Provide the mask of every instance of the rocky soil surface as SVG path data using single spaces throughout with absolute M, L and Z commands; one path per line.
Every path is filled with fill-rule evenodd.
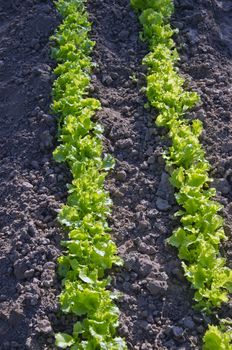
M 49 38 L 58 24 L 58 18 L 51 1 L 27 0 L 22 1 L 12 0 L 0 0 L 0 125 L 0 156 L 1 160 L 0 173 L 0 285 L 0 349 L 4 350 L 13 349 L 31 349 L 35 350 L 48 349 L 53 341 L 53 333 L 52 324 L 57 307 L 57 300 L 58 288 L 55 271 L 57 257 L 60 253 L 59 243 L 60 239 L 60 231 L 56 223 L 57 211 L 66 196 L 66 179 L 64 169 L 53 162 L 52 155 L 56 133 L 56 121 L 48 112 L 49 110 L 53 64 L 50 58 Z
M 111 219 L 112 235 L 125 262 L 124 269 L 113 272 L 112 288 L 122 291 L 122 296 L 118 303 L 121 311 L 120 334 L 125 337 L 131 350 L 180 349 L 201 349 L 201 340 L 210 319 L 193 310 L 192 292 L 183 275 L 177 252 L 166 245 L 165 240 L 178 224 L 172 217 L 177 208 L 161 154 L 168 144 L 164 131 L 154 126 L 155 112 L 144 108 L 145 98 L 141 89 L 145 84 L 146 71 L 141 62 L 148 49 L 139 39 L 139 29 L 138 21 L 129 4 L 129 0 L 89 0 L 88 7 L 93 27 L 92 36 L 96 42 L 94 57 L 97 67 L 92 78 L 91 94 L 101 100 L 103 108 L 96 116 L 105 128 L 105 146 L 116 159 L 116 169 L 107 180 L 106 187 L 110 191 L 114 205 Z M 53 63 L 50 57 L 49 38 L 60 21 L 52 1 L 30 0 L 0 0 L 0 118 L 1 122 L 0 137 L 0 193 L 1 197 L 0 210 L 0 349 L 54 350 L 53 330 L 64 330 L 70 326 L 65 318 L 57 318 L 57 297 L 60 287 L 55 274 L 56 260 L 61 252 L 59 244 L 62 233 L 56 222 L 57 212 L 66 198 L 66 184 L 69 180 L 66 168 L 53 163 L 52 154 L 56 141 L 56 118 L 49 114 Z M 225 228 L 231 239 L 232 208 L 232 175 L 231 164 L 232 154 L 231 111 L 232 89 L 232 6 L 230 0 L 175 0 L 176 12 L 172 20 L 173 24 L 180 32 L 176 40 L 181 55 L 180 70 L 187 80 L 190 88 L 198 91 L 203 102 L 187 118 L 200 118 L 206 128 L 202 138 L 211 165 L 219 200 L 224 204 Z M 222 247 L 231 267 L 232 249 L 230 240 Z M 232 316 L 232 310 L 228 307 L 222 310 L 222 316 Z
M 94 58 L 98 66 L 93 77 L 93 94 L 102 101 L 103 110 L 98 114 L 98 118 L 105 128 L 106 146 L 116 159 L 117 163 L 115 171 L 108 180 L 107 187 L 111 193 L 114 204 L 113 216 L 111 225 L 113 229 L 112 235 L 119 248 L 119 252 L 125 262 L 124 270 L 115 274 L 114 287 L 124 293 L 118 305 L 122 313 L 120 333 L 127 338 L 129 349 L 199 349 L 202 336 L 209 320 L 193 310 L 192 293 L 184 277 L 176 252 L 166 245 L 165 240 L 177 224 L 173 219 L 173 214 L 177 209 L 175 201 L 162 158 L 162 153 L 167 144 L 163 130 L 157 129 L 154 124 L 155 112 L 144 110 L 145 97 L 140 90 L 145 84 L 146 69 L 140 64 L 147 51 L 146 46 L 140 42 L 138 21 L 127 0 L 121 0 L 113 3 L 109 1 L 91 0 L 89 6 L 93 28 L 93 37 L 96 42 Z M 182 4 L 177 10 L 181 18 Z
M 212 0 L 202 1 L 176 0 L 176 12 L 173 18 L 173 25 L 179 28 L 179 34 L 177 40 L 180 46 L 181 60 L 179 67 L 181 72 L 185 77 L 189 83 L 189 87 L 198 92 L 201 97 L 202 104 L 191 113 L 188 117 L 201 119 L 204 125 L 204 132 L 202 136 L 202 141 L 207 154 L 207 158 L 212 166 L 211 174 L 214 180 L 212 185 L 217 188 L 217 199 L 224 205 L 224 209 L 222 213 L 225 219 L 225 223 L 224 227 L 229 240 L 222 245 L 222 254 L 227 257 L 229 267 L 232 268 L 232 153 L 232 111 L 231 107 L 232 93 L 232 3 L 228 0 Z M 232 317 L 232 301 L 219 312 L 221 318 Z

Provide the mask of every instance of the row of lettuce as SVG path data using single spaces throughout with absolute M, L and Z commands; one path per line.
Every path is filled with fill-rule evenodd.
M 179 56 L 172 38 L 175 32 L 170 25 L 170 20 L 174 7 L 172 0 L 131 0 L 131 4 L 139 15 L 139 19 L 143 29 L 141 39 L 147 42 L 149 47 L 149 52 L 142 61 L 148 68 L 146 94 L 150 105 L 158 111 L 156 122 L 157 126 L 166 128 L 172 145 L 166 152 L 164 156 L 167 169 L 170 174 L 170 181 L 176 190 L 176 200 L 181 209 L 175 214 L 180 218 L 181 225 L 176 229 L 168 240 L 169 244 L 177 248 L 186 277 L 195 290 L 194 298 L 196 302 L 196 307 L 206 314 L 210 314 L 228 300 L 228 295 L 232 289 L 232 270 L 225 266 L 225 260 L 220 254 L 220 241 L 227 239 L 223 227 L 223 219 L 218 212 L 222 209 L 221 205 L 213 199 L 216 193 L 215 189 L 209 186 L 211 181 L 209 174 L 210 166 L 205 157 L 205 153 L 199 140 L 202 129 L 202 124 L 200 120 L 191 121 L 185 118 L 185 113 L 198 104 L 199 98 L 196 93 L 184 91 L 184 80 L 179 74 L 176 66 Z M 232 349 L 232 331 L 223 332 L 223 326 L 210 326 L 204 337 L 204 349 L 213 350 Z
M 86 12 L 86 0 L 57 0 L 56 5 L 58 10 L 63 17 L 63 21 L 52 38 L 54 45 L 52 52 L 58 64 L 54 72 L 57 77 L 53 89 L 53 111 L 60 117 L 60 144 L 54 152 L 55 161 L 68 163 L 72 176 L 72 183 L 68 186 L 69 194 L 66 205 L 61 210 L 59 220 L 66 228 L 67 240 L 62 242 L 67 254 L 59 258 L 59 273 L 62 278 L 63 290 L 60 296 L 61 309 L 64 313 L 77 316 L 78 321 L 73 324 L 73 330 L 71 334 L 61 333 L 56 334 L 56 344 L 59 348 L 75 350 L 90 349 L 122 350 L 127 348 L 124 340 L 116 335 L 118 324 L 119 312 L 114 303 L 116 295 L 107 288 L 110 279 L 106 277 L 106 271 L 114 265 L 121 265 L 121 261 L 116 254 L 116 247 L 109 234 L 107 219 L 110 213 L 111 201 L 108 193 L 104 188 L 104 181 L 108 171 L 115 165 L 112 156 L 103 153 L 103 128 L 92 119 L 101 104 L 98 100 L 88 97 L 91 72 L 94 65 L 90 57 L 95 43 L 88 37 L 91 26 Z M 226 238 L 223 228 L 223 219 L 218 213 L 222 207 L 213 198 L 216 190 L 210 187 L 209 164 L 205 158 L 205 153 L 199 140 L 203 125 L 199 120 L 189 121 L 184 116 L 187 111 L 196 105 L 199 99 L 196 93 L 185 91 L 183 87 L 184 81 L 179 75 L 176 65 L 179 58 L 172 36 L 175 32 L 168 23 L 174 7 L 172 0 L 131 0 L 132 7 L 138 12 L 143 31 L 141 38 L 149 43 L 150 52 L 142 61 L 148 68 L 146 93 L 150 105 L 159 111 L 156 124 L 167 129 L 172 145 L 165 155 L 167 169 L 170 174 L 170 181 L 176 189 L 176 200 L 182 209 L 175 214 L 180 217 L 181 226 L 174 231 L 168 242 L 179 250 L 179 254 L 186 276 L 195 290 L 195 300 L 198 308 L 202 311 L 210 314 L 223 303 L 228 301 L 228 294 L 232 288 L 232 271 L 225 266 L 225 260 L 220 256 L 219 247 L 221 241 Z M 204 337 L 204 349 L 217 350 L 232 349 L 232 331 L 223 332 L 222 326 L 210 326 Z
M 60 296 L 61 309 L 63 313 L 76 316 L 77 321 L 73 325 L 72 333 L 57 333 L 56 338 L 56 344 L 59 348 L 75 350 L 90 349 L 121 350 L 126 349 L 126 345 L 123 339 L 116 336 L 116 330 L 118 326 L 119 312 L 114 303 L 116 295 L 108 289 L 109 279 L 106 275 L 106 271 L 114 265 L 121 265 L 121 261 L 116 254 L 116 247 L 109 234 L 107 219 L 110 213 L 111 203 L 108 192 L 104 188 L 104 181 L 108 172 L 114 165 L 114 161 L 110 155 L 104 154 L 103 143 L 103 130 L 100 124 L 93 121 L 93 117 L 100 106 L 100 101 L 88 97 L 88 92 L 93 64 L 91 60 L 91 53 L 95 43 L 89 39 L 89 32 L 91 28 L 87 13 L 85 0 L 57 0 L 56 6 L 63 19 L 55 34 L 51 39 L 54 43 L 52 53 L 57 62 L 57 66 L 54 72 L 57 78 L 54 83 L 53 90 L 53 112 L 60 117 L 60 143 L 54 153 L 55 161 L 64 162 L 69 166 L 72 177 L 72 183 L 68 185 L 68 198 L 59 215 L 59 220 L 65 228 L 67 233 L 67 239 L 62 244 L 67 253 L 59 258 L 59 273 L 62 278 L 63 291 Z

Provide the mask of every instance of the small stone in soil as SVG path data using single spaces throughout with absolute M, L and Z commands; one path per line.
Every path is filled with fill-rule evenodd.
M 170 209 L 170 206 L 167 200 L 163 199 L 159 197 L 158 197 L 156 201 L 156 205 L 158 210 L 162 211 L 166 211 Z
M 186 317 L 185 318 L 181 320 L 181 325 L 182 323 L 183 327 L 190 329 L 194 329 L 195 328 L 195 324 L 192 318 L 193 317 L 188 316 Z
M 151 294 L 155 296 L 160 294 L 164 294 L 167 290 L 168 286 L 166 281 L 162 281 L 156 280 L 149 278 L 147 280 L 147 285 L 146 285 L 148 290 L 149 290 Z
M 116 175 L 117 179 L 120 181 L 125 181 L 127 176 L 125 171 L 118 171 Z
M 183 337 L 184 333 L 184 331 L 182 327 L 174 326 L 172 329 L 173 334 L 176 339 L 179 339 Z

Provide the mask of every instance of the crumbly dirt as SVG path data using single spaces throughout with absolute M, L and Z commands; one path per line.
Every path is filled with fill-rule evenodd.
M 93 37 L 96 42 L 94 60 L 98 65 L 93 78 L 93 94 L 101 100 L 103 107 L 97 118 L 105 126 L 106 148 L 116 157 L 117 167 L 106 183 L 114 202 L 113 215 L 111 222 L 112 236 L 119 248 L 119 252 L 125 262 L 123 270 L 115 274 L 113 286 L 124 294 L 119 303 L 121 314 L 120 334 L 126 337 L 129 349 L 199 349 L 202 335 L 209 320 L 192 310 L 192 292 L 182 273 L 176 252 L 165 244 L 165 240 L 177 224 L 173 219 L 173 214 L 177 209 L 161 154 L 167 144 L 162 130 L 154 126 L 154 111 L 144 110 L 145 97 L 140 90 L 145 84 L 145 70 L 140 63 L 148 49 L 139 39 L 139 28 L 136 16 L 131 9 L 128 0 L 110 1 L 91 0 L 89 6 L 93 28 Z
M 202 104 L 191 113 L 190 118 L 198 118 L 202 120 L 204 127 L 204 131 L 202 137 L 202 142 L 206 151 L 207 157 L 212 166 L 211 174 L 214 179 L 213 185 L 217 190 L 217 198 L 224 206 L 222 213 L 225 219 L 225 231 L 228 237 L 228 241 L 222 244 L 222 254 L 227 257 L 228 266 L 232 268 L 232 184 L 232 112 L 231 108 L 232 94 L 232 6 L 231 0 L 203 0 L 192 1 L 186 0 L 176 0 L 176 12 L 173 18 L 173 25 L 179 28 L 180 32 L 177 39 L 180 45 L 181 61 L 179 66 L 181 73 L 185 76 L 189 83 L 189 87 L 198 92 L 201 97 Z M 222 308 L 220 315 L 221 318 L 232 317 L 232 304 L 230 300 L 228 305 Z
M 129 5 L 129 0 L 89 0 L 88 7 L 93 27 L 92 36 L 96 41 L 93 59 L 97 64 L 92 80 L 91 94 L 101 100 L 103 108 L 96 117 L 105 127 L 105 147 L 116 158 L 116 169 L 108 178 L 106 185 L 113 199 L 113 214 L 110 220 L 113 238 L 125 263 L 124 269 L 113 272 L 112 288 L 123 292 L 118 304 L 121 311 L 120 334 L 125 337 L 130 350 L 181 349 L 201 349 L 201 340 L 210 319 L 194 311 L 192 299 L 193 293 L 185 279 L 175 250 L 166 245 L 165 240 L 177 225 L 172 216 L 177 209 L 162 157 L 162 152 L 168 145 L 164 131 L 155 127 L 154 122 L 155 112 L 144 108 L 145 98 L 141 89 L 145 84 L 146 71 L 141 62 L 147 51 L 146 45 L 139 40 L 139 27 L 137 19 Z M 57 316 L 57 297 L 60 287 L 55 274 L 56 260 L 61 251 L 59 244 L 62 233 L 56 222 L 57 211 L 66 198 L 66 183 L 70 181 L 65 167 L 56 165 L 51 158 L 56 141 L 56 120 L 49 112 L 50 99 L 54 62 L 50 59 L 49 38 L 60 21 L 51 0 L 0 0 L 0 31 L 1 35 L 0 54 L 0 147 L 1 151 L 0 184 L 1 201 L 0 206 L 0 349 L 41 350 L 54 349 L 53 330 L 64 330 L 71 327 L 66 318 Z M 231 124 L 232 76 L 232 6 L 230 0 L 175 0 L 176 12 L 172 24 L 181 30 L 176 39 L 181 54 L 180 71 L 187 79 L 189 87 L 199 92 L 202 98 L 202 104 L 186 117 L 202 119 L 205 129 L 202 140 L 211 164 L 219 199 L 224 205 L 225 227 L 227 234 L 231 239 L 232 205 L 232 172 L 231 168 L 232 148 Z M 231 267 L 232 250 L 230 238 L 222 249 L 227 256 Z M 221 317 L 232 316 L 231 308 L 227 307 L 221 311 Z
M 49 113 L 53 63 L 50 58 L 49 38 L 58 24 L 58 18 L 51 1 L 27 0 L 22 1 L 14 0 L 0 0 L 0 33 L 1 37 L 0 54 L 0 154 L 1 161 L 0 174 L 0 191 L 1 195 L 0 216 L 0 349 L 31 349 L 35 350 L 46 349 L 53 340 L 52 324 L 57 307 L 57 296 L 59 288 L 57 284 L 55 270 L 57 257 L 60 253 L 59 243 L 60 239 L 60 231 L 56 223 L 57 211 L 66 196 L 66 178 L 64 169 L 53 162 L 52 155 L 56 133 L 56 121 Z

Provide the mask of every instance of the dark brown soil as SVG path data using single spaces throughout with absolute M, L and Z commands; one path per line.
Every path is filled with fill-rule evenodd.
M 182 274 L 181 268 L 175 251 L 166 246 L 165 241 L 175 225 L 171 216 L 177 209 L 161 155 L 165 145 L 162 131 L 154 127 L 154 112 L 144 110 L 145 97 L 139 90 L 145 83 L 144 69 L 140 63 L 146 52 L 146 46 L 140 42 L 138 22 L 134 13 L 130 8 L 128 0 L 114 2 L 107 0 L 91 0 L 89 6 L 93 28 L 93 36 L 96 41 L 94 60 L 98 65 L 93 80 L 94 95 L 102 101 L 103 109 L 98 115 L 99 120 L 105 127 L 106 144 L 108 149 L 116 158 L 117 164 L 114 174 L 108 179 L 107 186 L 111 193 L 114 204 L 113 216 L 111 226 L 113 230 L 112 235 L 119 248 L 119 252 L 125 262 L 125 268 L 115 276 L 114 287 L 124 293 L 119 305 L 121 312 L 121 324 L 120 333 L 127 338 L 129 349 L 198 349 L 207 321 L 192 309 L 192 293 Z
M 145 71 L 140 62 L 148 50 L 140 41 L 138 21 L 129 4 L 129 0 L 89 0 L 88 5 L 93 25 L 92 37 L 97 41 L 93 59 L 98 65 L 93 76 L 91 93 L 102 101 L 103 109 L 96 115 L 105 128 L 105 146 L 116 159 L 116 169 L 108 179 L 106 187 L 110 190 L 114 204 L 113 216 L 110 221 L 113 237 L 125 262 L 124 270 L 114 271 L 112 287 L 124 293 L 119 302 L 121 313 L 120 334 L 125 337 L 131 350 L 180 349 L 200 349 L 202 336 L 210 319 L 193 311 L 192 292 L 183 275 L 177 253 L 165 244 L 165 240 L 177 224 L 173 219 L 176 205 L 161 156 L 167 142 L 163 131 L 154 127 L 154 111 L 144 110 L 145 96 L 140 90 L 145 84 Z M 57 212 L 66 197 L 67 170 L 52 161 L 52 151 L 55 147 L 56 121 L 49 113 L 53 63 L 49 51 L 49 38 L 60 21 L 51 1 L 29 0 L 0 0 L 0 126 L 0 147 L 1 151 L 0 184 L 1 201 L 0 208 L 0 245 L 1 249 L 0 282 L 0 349 L 40 350 L 53 349 L 53 329 L 65 329 L 65 319 L 57 320 L 56 316 L 59 287 L 55 273 L 56 259 L 60 252 L 59 244 L 61 232 L 56 223 Z M 231 238 L 232 206 L 232 172 L 231 168 L 232 150 L 231 122 L 232 78 L 232 6 L 230 0 L 175 0 L 176 12 L 172 23 L 181 30 L 176 40 L 180 47 L 181 58 L 180 69 L 189 82 L 190 87 L 201 93 L 203 104 L 187 117 L 203 119 L 205 130 L 202 140 L 207 151 L 207 156 L 213 166 L 212 172 L 218 192 L 218 198 L 225 206 L 226 230 Z M 231 265 L 232 250 L 230 239 L 223 247 Z M 222 310 L 222 316 L 232 316 L 232 311 L 228 307 Z
M 125 261 L 125 267 L 121 273 L 116 274 L 114 286 L 124 294 L 119 305 L 122 313 L 120 333 L 126 337 L 130 349 L 198 349 L 209 319 L 194 312 L 191 291 L 183 276 L 175 251 L 166 246 L 165 241 L 175 226 L 172 216 L 176 209 L 172 191 L 169 185 L 161 156 L 162 150 L 166 147 L 162 131 L 155 128 L 153 123 L 154 115 L 143 108 L 145 101 L 140 89 L 144 84 L 144 69 L 141 65 L 141 59 L 146 53 L 146 47 L 139 41 L 137 20 L 129 5 L 129 1 L 125 0 L 115 2 L 98 0 L 89 2 L 89 8 L 94 25 L 93 36 L 97 43 L 94 59 L 99 65 L 93 80 L 93 89 L 96 97 L 102 101 L 103 108 L 97 117 L 105 127 L 106 143 L 107 147 L 117 160 L 116 170 L 107 183 L 114 202 L 114 208 L 112 224 L 113 231 L 112 235 L 118 246 L 120 254 Z M 229 89 L 231 66 L 231 29 L 232 12 L 230 2 L 192 1 L 176 1 L 176 14 L 172 20 L 181 30 L 178 42 L 187 44 L 181 52 L 183 60 L 181 65 L 182 73 L 191 73 L 187 77 L 192 83 L 189 87 L 207 87 L 200 91 L 204 104 L 190 115 L 191 118 L 198 117 L 205 121 L 205 131 L 203 140 L 208 156 L 214 167 L 212 174 L 217 178 L 215 184 L 219 192 L 218 198 L 223 203 L 228 203 L 231 194 L 228 149 L 229 142 L 230 100 L 228 95 L 232 93 Z M 231 218 L 227 217 L 226 230 L 230 228 Z M 226 247 L 228 255 L 231 254 L 228 243 Z M 213 80 L 213 70 L 217 79 Z M 230 210 L 226 208 L 225 215 Z
M 181 0 L 176 2 L 176 13 L 172 23 L 181 30 L 177 41 L 182 44 L 180 50 L 182 60 L 180 64 L 181 73 L 185 75 L 190 82 L 189 86 L 200 94 L 202 101 L 202 105 L 191 114 L 191 118 L 199 118 L 203 121 L 204 127 L 204 132 L 202 136 L 202 141 L 206 150 L 208 159 L 212 166 L 212 170 L 211 174 L 214 179 L 213 185 L 217 188 L 217 198 L 224 206 L 223 214 L 225 218 L 225 230 L 229 240 L 223 244 L 222 250 L 222 254 L 226 256 L 228 261 L 228 266 L 232 268 L 232 185 L 232 112 L 231 107 L 232 93 L 232 4 L 230 0 L 219 1 L 215 0 L 201 1 L 189 1 Z M 221 318 L 232 317 L 232 301 L 219 313 Z
M 57 302 L 56 298 L 58 290 L 55 274 L 55 267 L 56 259 L 60 252 L 59 245 L 60 236 L 58 227 L 55 222 L 57 211 L 65 197 L 66 182 L 64 170 L 52 162 L 52 152 L 56 131 L 56 123 L 53 117 L 48 114 L 50 101 L 51 85 L 51 75 L 53 64 L 50 58 L 49 37 L 53 32 L 58 23 L 58 18 L 51 1 L 27 0 L 22 1 L 14 0 L 0 0 L 0 34 L 1 38 L 0 55 L 0 154 L 1 161 L 0 174 L 0 252 L 0 349 L 31 349 L 35 350 L 48 348 L 49 343 L 53 342 L 51 322 L 57 309 Z

